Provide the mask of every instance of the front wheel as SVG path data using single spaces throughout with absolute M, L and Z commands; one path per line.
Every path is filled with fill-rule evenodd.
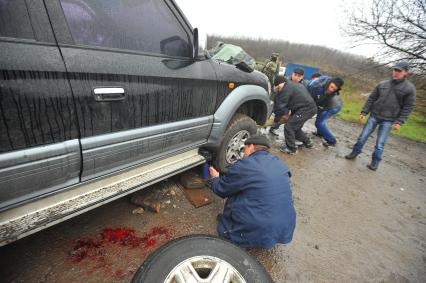
M 244 250 L 231 243 L 215 237 L 203 235 L 193 235 L 176 239 L 161 247 L 148 258 L 136 273 L 132 281 L 134 283 L 150 282 L 155 283 L 175 283 L 180 282 L 184 283 L 188 282 L 199 283 L 206 282 L 237 283 L 252 283 L 256 282 L 273 283 L 269 275 L 261 264 Z
M 216 156 L 214 162 L 215 167 L 221 172 L 226 172 L 227 168 L 234 163 L 239 159 L 243 157 L 244 153 L 244 142 L 251 136 L 256 134 L 256 123 L 252 119 L 247 116 L 243 114 L 237 113 L 232 119 L 227 128 L 224 135 L 223 139 L 219 148 Z

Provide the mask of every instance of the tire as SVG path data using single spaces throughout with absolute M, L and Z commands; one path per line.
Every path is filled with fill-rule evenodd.
M 132 280 L 133 283 L 163 283 L 186 282 L 201 282 L 266 283 L 272 282 L 271 278 L 262 265 L 244 250 L 229 242 L 215 237 L 204 235 L 192 235 L 179 238 L 164 245 L 151 254 L 135 274 Z
M 244 141 L 249 137 L 256 134 L 257 131 L 256 124 L 253 120 L 244 114 L 236 113 L 230 122 L 225 132 L 223 139 L 215 157 L 214 161 L 214 165 L 216 169 L 223 173 L 227 171 L 227 167 L 228 167 L 234 163 L 239 159 L 243 157 L 244 151 Z

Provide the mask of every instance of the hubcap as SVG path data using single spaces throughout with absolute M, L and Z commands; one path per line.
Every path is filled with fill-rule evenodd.
M 237 160 L 242 158 L 244 154 L 244 142 L 250 137 L 250 133 L 246 130 L 242 130 L 242 131 L 237 132 L 231 139 L 227 147 L 226 154 L 226 159 L 227 163 L 232 164 L 236 162 Z
M 196 256 L 185 260 L 178 264 L 169 274 L 163 283 L 232 283 L 246 283 L 245 279 L 241 275 L 234 267 L 227 262 L 218 258 L 210 256 Z

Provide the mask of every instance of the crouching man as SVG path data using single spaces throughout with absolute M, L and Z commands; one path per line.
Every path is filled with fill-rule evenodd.
M 223 213 L 218 219 L 218 224 L 217 228 L 219 236 L 227 239 L 242 247 L 252 247 L 271 248 L 277 243 L 285 244 L 291 242 L 296 223 L 296 213 L 293 203 L 290 178 L 291 174 L 285 163 L 277 157 L 269 153 L 270 144 L 268 139 L 264 136 L 252 136 L 245 141 L 245 148 L 244 157 L 229 167 L 227 175 L 219 176 L 219 172 L 210 166 L 210 174 L 212 178 L 209 182 L 210 186 L 214 193 L 223 198 L 227 198 Z

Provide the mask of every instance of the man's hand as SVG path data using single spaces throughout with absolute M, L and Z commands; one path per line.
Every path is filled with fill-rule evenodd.
M 288 115 L 283 115 L 282 118 L 283 121 L 286 122 L 287 122 L 290 116 L 290 114 L 286 114 Z
M 363 123 L 365 122 L 366 116 L 367 115 L 361 114 L 360 113 L 359 120 L 362 124 Z
M 392 125 L 392 130 L 395 131 L 399 131 L 401 126 L 401 125 L 396 123 Z
M 219 173 L 214 167 L 210 166 L 209 168 L 209 172 L 212 178 L 219 177 L 220 174 Z

